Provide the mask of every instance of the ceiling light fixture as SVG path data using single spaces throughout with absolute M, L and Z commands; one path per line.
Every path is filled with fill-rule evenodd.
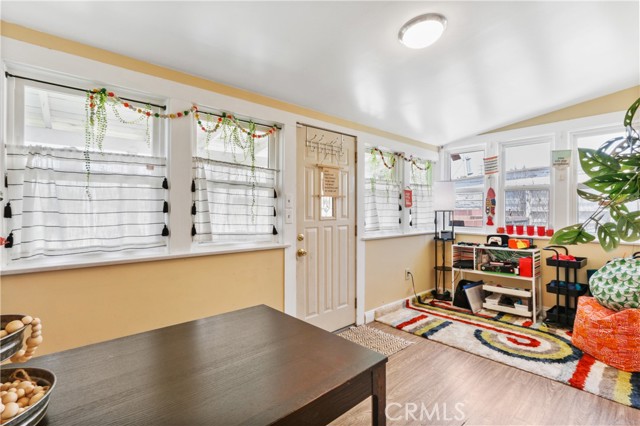
M 402 26 L 398 34 L 399 41 L 409 48 L 416 49 L 424 48 L 434 43 L 440 38 L 446 27 L 447 21 L 443 15 L 435 13 L 429 13 L 415 17 Z

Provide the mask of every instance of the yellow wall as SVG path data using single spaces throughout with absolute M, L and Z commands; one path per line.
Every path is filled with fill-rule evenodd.
M 258 304 L 265 304 L 283 311 L 284 297 L 284 250 L 276 250 L 177 259 L 7 276 L 1 278 L 1 313 L 28 314 L 42 318 L 44 341 L 36 354 L 41 355 L 133 334 Z
M 373 310 L 384 305 L 413 295 L 411 281 L 404 278 L 405 268 L 410 268 L 414 276 L 416 291 L 421 292 L 433 288 L 434 277 L 433 272 L 434 261 L 433 256 L 433 235 L 421 235 L 417 236 L 372 240 L 366 241 L 365 250 L 365 311 Z
M 608 253 L 603 250 L 598 243 L 590 243 L 582 245 L 567 246 L 571 255 L 588 258 L 588 265 L 578 272 L 578 280 L 583 283 L 587 283 L 586 278 L 587 269 L 598 269 L 604 265 L 607 261 L 615 257 L 629 256 L 635 252 L 640 251 L 640 245 L 624 245 L 613 251 Z M 546 293 L 544 286 L 549 282 L 554 279 L 556 275 L 556 271 L 555 267 L 547 266 L 545 259 L 553 255 L 553 252 L 541 251 L 541 255 L 543 260 L 542 274 L 543 296 L 543 306 L 547 307 L 551 307 L 556 304 L 556 294 Z M 456 241 L 485 243 L 487 236 L 469 235 L 463 235 L 458 232 Z M 507 280 L 500 277 L 493 280 L 495 282 L 514 287 L 520 287 L 521 283 L 517 280 Z M 549 245 L 549 240 L 539 240 L 537 238 L 534 242 L 537 247 L 541 249 Z M 490 277 L 477 275 L 478 279 L 483 279 L 486 283 Z M 561 268 L 561 280 L 564 280 L 564 270 Z M 564 299 L 561 295 L 561 303 L 564 303 Z M 472 274 L 468 274 L 469 277 L 476 277 Z
M 486 133 L 491 133 L 522 128 L 556 122 L 614 112 L 621 111 L 626 111 L 631 104 L 640 97 L 640 86 L 636 86 L 627 89 L 561 109 L 549 113 L 493 130 Z

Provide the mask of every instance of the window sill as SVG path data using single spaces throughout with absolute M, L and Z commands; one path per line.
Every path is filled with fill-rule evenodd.
M 367 241 L 387 239 L 418 236 L 425 235 L 433 235 L 436 233 L 433 231 L 415 231 L 417 232 L 403 233 L 399 233 L 379 234 L 360 237 L 362 241 Z
M 216 247 L 209 245 L 202 247 L 193 247 L 190 252 L 178 253 L 168 253 L 164 250 L 154 254 L 140 255 L 133 257 L 114 257 L 110 259 L 105 259 L 97 260 L 97 257 L 89 259 L 78 260 L 77 258 L 70 261 L 62 262 L 40 262 L 37 266 L 25 263 L 4 266 L 0 272 L 0 276 L 6 276 L 23 274 L 95 267 L 100 266 L 104 266 L 157 261 L 215 255 L 282 249 L 288 248 L 290 244 L 270 243 L 264 244 L 234 244 L 220 245 Z
M 544 236 L 536 236 L 538 235 L 531 236 L 527 235 L 507 234 L 506 233 L 502 235 L 507 235 L 511 238 L 531 239 L 543 241 L 550 241 L 552 237 Z M 478 232 L 460 231 L 456 231 L 456 236 L 461 235 L 484 236 L 493 235 L 497 235 L 497 233 Z M 620 246 L 630 246 L 634 247 L 636 246 L 640 246 L 640 241 L 636 242 L 628 242 L 620 241 Z M 593 241 L 586 244 L 594 244 L 599 245 L 599 241 Z

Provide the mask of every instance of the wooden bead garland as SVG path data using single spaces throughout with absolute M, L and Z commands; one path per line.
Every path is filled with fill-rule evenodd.
M 31 336 L 26 339 L 26 349 L 21 349 L 10 358 L 11 362 L 16 363 L 26 362 L 32 358 L 37 348 L 43 342 L 41 320 L 30 316 L 26 316 L 19 320 L 15 320 L 10 322 L 5 326 L 4 330 L 0 330 L 0 338 L 2 338 L 16 332 L 26 326 L 31 326 Z
M 10 376 L 9 381 L 0 385 L 0 424 L 4 424 L 17 415 L 25 411 L 31 406 L 35 404 L 43 398 L 49 389 L 49 386 L 41 386 L 36 383 L 24 369 L 18 369 Z

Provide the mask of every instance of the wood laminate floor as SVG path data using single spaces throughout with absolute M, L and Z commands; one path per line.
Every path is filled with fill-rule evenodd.
M 387 422 L 388 426 L 413 425 L 626 425 L 640 425 L 640 411 L 548 379 L 404 332 L 380 323 L 375 322 L 368 325 L 415 342 L 415 344 L 391 356 L 387 365 Z M 371 424 L 371 401 L 368 399 L 334 421 L 334 426 Z

